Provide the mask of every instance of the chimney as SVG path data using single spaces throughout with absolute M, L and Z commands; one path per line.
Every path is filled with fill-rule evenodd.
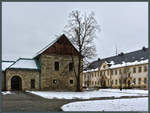
M 143 51 L 146 51 L 146 47 L 144 45 L 142 48 Z

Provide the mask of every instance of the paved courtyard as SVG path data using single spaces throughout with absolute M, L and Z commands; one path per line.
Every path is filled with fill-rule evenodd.
M 2 111 L 5 112 L 25 111 L 32 112 L 32 111 L 37 112 L 55 111 L 61 111 L 60 107 L 65 104 L 71 102 L 76 101 L 74 100 L 55 99 L 45 99 L 41 97 L 25 92 L 13 92 L 13 94 L 3 95 L 2 96 Z
M 47 99 L 37 95 L 32 94 L 32 93 L 27 92 L 23 92 L 19 91 L 21 92 L 11 92 L 11 94 L 2 95 L 2 111 L 5 112 L 24 112 L 22 111 L 29 112 L 41 112 L 58 111 L 62 111 L 61 108 L 64 105 L 73 102 L 79 101 L 94 100 L 109 100 L 130 98 L 135 98 L 148 97 L 146 96 L 139 96 L 141 95 L 134 97 L 136 96 L 130 96 L 114 97 L 101 97 L 89 99 L 54 99 L 56 98 L 51 99 Z

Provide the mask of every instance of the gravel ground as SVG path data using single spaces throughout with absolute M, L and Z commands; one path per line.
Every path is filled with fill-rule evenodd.
M 68 99 L 46 99 L 36 95 L 30 93 L 24 92 L 11 92 L 14 94 L 2 95 L 2 111 L 5 112 L 25 112 L 23 111 L 28 112 L 42 112 L 57 111 L 61 111 L 61 106 L 63 106 L 63 105 L 68 103 L 77 101 L 92 100 L 97 100 L 114 99 L 113 97 L 105 98 L 107 97 L 103 98 L 83 99 L 85 100 L 75 99 L 70 100 Z M 134 98 L 132 97 L 120 97 L 123 98 Z M 118 99 L 120 99 L 119 97 Z

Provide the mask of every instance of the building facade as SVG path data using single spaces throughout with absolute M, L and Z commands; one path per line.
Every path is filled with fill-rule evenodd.
M 136 51 L 128 53 L 122 53 L 118 55 L 102 59 L 98 59 L 98 60 L 91 63 L 88 67 L 83 73 L 83 87 L 96 88 L 140 88 L 147 89 L 148 87 L 148 48 L 143 47 L 141 50 Z
M 16 61 L 11 62 L 11 63 L 8 61 L 2 62 L 2 89 L 5 90 L 52 90 L 65 91 L 63 90 L 70 91 L 75 91 L 77 88 L 77 81 L 75 75 L 74 70 L 77 70 L 78 60 L 79 53 L 78 52 L 65 35 L 62 35 L 59 37 L 44 48 L 37 53 L 32 59 L 24 58 L 20 58 Z M 81 80 L 80 87 L 82 91 L 82 72 L 80 75 L 80 82 Z

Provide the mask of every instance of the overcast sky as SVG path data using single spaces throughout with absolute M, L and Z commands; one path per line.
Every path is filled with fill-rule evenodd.
M 95 14 L 95 17 L 101 29 L 101 32 L 97 32 L 98 37 L 95 41 L 97 52 L 97 56 L 94 58 L 97 59 L 98 57 L 102 58 L 111 56 L 115 55 L 116 45 L 118 49 L 118 53 L 123 52 L 127 52 L 134 51 L 140 49 L 144 46 L 148 47 L 148 2 L 119 2 L 121 3 L 115 2 L 55 2 L 43 2 L 30 3 L 32 2 L 27 3 L 19 2 L 21 3 L 15 2 L 13 3 L 9 2 L 7 3 L 3 2 L 2 7 L 2 60 L 15 60 L 20 57 L 31 58 L 41 49 L 49 43 L 54 39 L 56 35 L 60 35 L 63 33 L 64 27 L 67 23 L 68 18 L 68 14 L 73 10 L 78 10 L 84 13 L 88 13 L 94 10 Z

